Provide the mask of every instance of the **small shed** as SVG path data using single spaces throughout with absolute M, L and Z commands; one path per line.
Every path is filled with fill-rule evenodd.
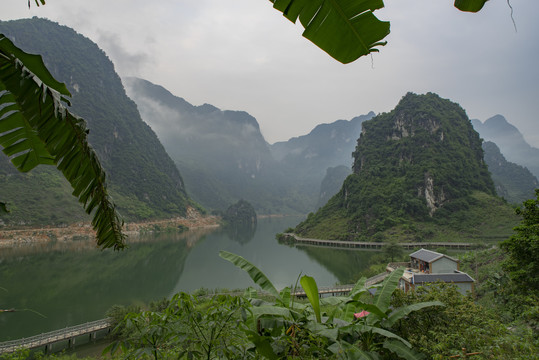
M 410 257 L 410 264 L 412 269 L 415 269 L 428 274 L 435 274 L 450 273 L 456 270 L 459 270 L 460 266 L 459 260 L 440 253 L 425 249 L 421 249 L 409 255 Z

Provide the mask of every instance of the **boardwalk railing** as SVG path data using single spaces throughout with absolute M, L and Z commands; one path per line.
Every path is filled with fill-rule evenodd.
M 330 294 L 333 296 L 340 295 L 345 295 L 351 292 L 355 284 L 348 284 L 346 285 L 337 285 L 330 287 L 321 287 L 317 290 L 319 290 L 319 296 Z M 387 277 L 388 273 L 385 272 L 367 279 L 365 284 L 366 288 L 382 281 Z M 306 297 L 306 293 L 303 289 L 299 289 L 291 293 L 292 296 L 301 297 Z
M 285 233 L 283 235 L 297 245 L 309 246 L 328 247 L 356 250 L 374 249 L 376 250 L 381 249 L 389 243 L 377 242 L 365 242 L 353 241 L 331 240 L 327 240 L 304 238 L 299 237 L 291 233 Z M 406 249 L 425 248 L 435 248 L 466 249 L 470 249 L 479 245 L 478 244 L 470 243 L 435 242 L 419 242 L 415 243 L 399 243 L 399 245 Z
M 0 354 L 12 352 L 22 348 L 26 348 L 30 349 L 44 346 L 46 347 L 54 343 L 61 341 L 68 340 L 70 344 L 73 342 L 75 337 L 89 334 L 95 338 L 95 334 L 97 331 L 109 329 L 111 326 L 111 320 L 107 318 L 58 330 L 26 338 L 4 342 L 0 343 Z

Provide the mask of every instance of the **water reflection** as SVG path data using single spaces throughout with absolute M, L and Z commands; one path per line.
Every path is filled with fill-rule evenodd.
M 355 281 L 358 274 L 371 263 L 372 253 L 321 248 L 297 248 L 279 244 L 275 238 L 275 234 L 302 221 L 301 217 L 260 218 L 255 229 L 210 229 L 174 234 L 166 233 L 133 237 L 129 238 L 130 249 L 120 252 L 96 250 L 93 240 L 83 240 L 65 243 L 60 242 L 4 249 L 0 249 L 0 309 L 31 309 L 47 316 L 43 318 L 30 311 L 3 313 L 0 317 L 0 341 L 25 337 L 102 318 L 113 304 L 129 305 L 140 304 L 170 296 L 178 291 L 192 291 L 200 288 L 217 289 L 237 289 L 254 285 L 247 274 L 218 256 L 221 249 L 243 256 L 264 272 L 277 288 L 294 285 L 299 274 L 307 274 L 314 277 L 320 286 L 330 286 L 336 283 L 349 283 Z
M 149 235 L 129 238 L 130 249 L 120 252 L 97 250 L 92 240 L 51 243 L 0 249 L 0 309 L 31 309 L 31 311 L 4 313 L 0 317 L 0 341 L 25 337 L 102 318 L 113 304 L 140 304 L 169 296 L 178 291 L 190 291 L 200 288 L 243 288 L 253 284 L 245 273 L 218 257 L 219 250 L 232 251 L 245 257 L 261 268 L 279 288 L 294 282 L 299 273 L 307 273 L 320 279 L 321 283 L 332 284 L 337 281 L 336 277 L 300 251 L 280 245 L 275 241 L 275 234 L 290 226 L 298 223 L 301 218 L 266 218 L 259 221 L 255 231 L 228 231 L 224 230 L 191 231 L 181 234 L 169 234 Z M 41 317 L 32 311 L 42 313 L 46 318 Z
M 97 250 L 92 241 L 80 241 L 60 244 L 54 243 L 47 247 L 39 246 L 31 253 L 27 247 L 7 250 L 3 249 L 0 258 L 0 285 L 7 290 L 0 295 L 0 308 L 32 309 L 28 311 L 2 314 L 0 318 L 0 340 L 12 339 L 27 336 L 97 319 L 103 318 L 106 311 L 112 304 L 123 304 L 142 303 L 169 295 L 171 289 L 181 276 L 186 258 L 196 241 L 201 238 L 200 233 L 196 239 L 191 238 L 194 234 L 169 234 L 130 239 L 130 249 L 120 252 Z M 46 318 L 36 315 L 33 311 L 43 314 Z
M 236 241 L 242 244 L 246 244 L 251 241 L 254 237 L 256 232 L 257 224 L 234 224 L 226 226 L 224 230 L 230 240 Z

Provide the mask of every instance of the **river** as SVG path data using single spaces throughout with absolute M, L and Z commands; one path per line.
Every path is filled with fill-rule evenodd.
M 299 217 L 260 218 L 255 232 L 241 233 L 221 229 L 194 231 L 178 234 L 163 233 L 146 235 L 131 241 L 128 250 L 117 252 L 110 250 L 100 251 L 85 240 L 71 243 L 9 249 L 0 249 L 0 309 L 16 309 L 16 312 L 0 313 L 0 341 L 22 338 L 102 318 L 112 305 L 141 305 L 150 301 L 164 298 L 181 291 L 190 292 L 200 288 L 215 289 L 237 289 L 254 285 L 248 275 L 217 255 L 221 249 L 244 256 L 264 272 L 277 288 L 293 285 L 300 274 L 307 274 L 314 277 L 320 286 L 328 286 L 340 282 L 350 282 L 359 271 L 368 265 L 369 253 L 356 251 L 346 253 L 341 250 L 297 248 L 279 244 L 274 235 L 301 221 Z

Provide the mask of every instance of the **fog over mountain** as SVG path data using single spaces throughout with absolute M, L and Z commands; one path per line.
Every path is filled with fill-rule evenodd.
M 522 134 L 518 129 L 507 121 L 503 115 L 496 115 L 483 122 L 476 119 L 471 120 L 474 128 L 485 141 L 491 141 L 495 143 L 508 161 L 527 167 L 535 177 L 539 178 L 539 149 L 531 146 L 527 143 Z
M 131 77 L 123 79 L 127 93 L 135 101 L 144 120 L 151 126 L 182 173 L 188 193 L 196 200 L 208 208 L 222 210 L 240 199 L 250 201 L 259 213 L 306 213 L 316 209 L 319 205 L 322 181 L 328 168 L 340 166 L 350 167 L 357 138 L 361 132 L 361 123 L 373 117 L 374 112 L 348 120 L 339 120 L 333 123 L 317 125 L 309 134 L 271 145 L 267 143 L 260 131 L 258 121 L 246 112 L 222 110 L 208 104 L 194 106 L 181 97 L 177 97 L 164 88 L 145 80 Z M 326 199 L 333 195 L 325 192 L 339 189 L 339 185 L 332 187 L 325 186 L 322 190 Z
M 534 197 L 534 191 L 539 185 L 539 181 L 526 167 L 507 161 L 497 145 L 491 141 L 487 141 L 482 144 L 484 152 L 484 158 L 492 177 L 498 195 L 506 199 L 509 203 L 520 204 L 526 200 Z

